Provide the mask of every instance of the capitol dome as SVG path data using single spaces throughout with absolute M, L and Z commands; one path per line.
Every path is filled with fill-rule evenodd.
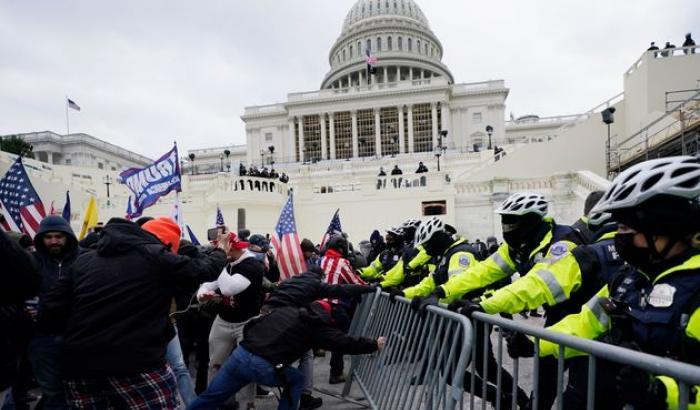
M 372 55 L 378 58 L 377 72 L 369 82 L 375 84 L 388 84 L 403 81 L 424 81 L 434 77 L 446 77 L 451 84 L 454 78 L 447 67 L 441 62 L 443 52 L 442 45 L 430 28 L 428 21 L 419 6 L 412 0 L 358 0 L 351 8 L 344 21 L 340 35 L 330 50 L 329 57 L 330 70 L 326 75 L 320 88 L 334 88 L 338 89 L 368 85 L 366 65 L 366 49 L 370 50 Z

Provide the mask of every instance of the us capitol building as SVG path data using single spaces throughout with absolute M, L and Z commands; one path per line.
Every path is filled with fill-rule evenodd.
M 611 90 L 611 98 L 583 113 L 551 117 L 527 116 L 506 120 L 506 101 L 509 91 L 503 80 L 458 83 L 442 60 L 444 50 L 419 6 L 412 0 L 359 0 L 352 6 L 328 55 L 329 70 L 317 90 L 287 93 L 286 101 L 246 108 L 241 118 L 245 124 L 246 144 L 191 150 L 182 154 L 183 176 L 182 207 L 185 221 L 201 239 L 215 221 L 215 206 L 220 205 L 228 226 L 271 233 L 288 194 L 294 192 L 296 221 L 300 236 L 319 241 L 334 211 L 339 208 L 344 230 L 348 231 L 354 243 L 367 238 L 373 229 L 385 229 L 408 218 L 440 215 L 470 240 L 500 234 L 500 222 L 493 211 L 509 193 L 525 190 L 540 192 L 552 200 L 551 215 L 561 223 L 572 223 L 579 217 L 587 194 L 608 184 L 606 177 L 682 133 L 686 145 L 691 134 L 697 141 L 698 99 L 690 90 L 697 89 L 700 55 L 677 49 L 664 59 L 646 52 L 627 70 L 622 66 L 623 90 Z M 77 139 L 48 132 L 22 134 L 33 143 L 39 161 L 26 160 L 31 177 L 43 200 L 62 206 L 65 190 L 70 190 L 76 213 L 92 194 L 99 198 L 101 220 L 123 215 L 129 193 L 124 185 L 114 184 L 118 173 L 113 164 L 140 163 L 144 158 L 109 144 L 73 145 L 55 153 L 60 139 Z M 239 165 L 273 168 L 289 175 L 289 183 L 238 175 Z M 174 199 L 172 193 L 146 212 L 152 215 L 170 215 Z M 615 121 L 609 127 L 601 121 L 601 110 L 616 108 Z M 377 177 L 380 166 L 389 174 L 394 165 L 403 169 L 403 176 Z M 368 74 L 366 49 L 378 60 L 374 74 Z M 673 98 L 686 103 L 669 108 L 667 95 L 685 90 Z M 8 167 L 13 157 L 1 153 L 0 173 Z M 430 169 L 426 174 L 414 173 L 420 160 Z M 73 214 L 73 227 L 79 227 L 83 215 Z M 42 142 L 49 133 L 53 145 Z

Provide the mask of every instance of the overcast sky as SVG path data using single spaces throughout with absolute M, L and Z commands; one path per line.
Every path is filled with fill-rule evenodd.
M 175 139 L 182 150 L 245 142 L 244 125 L 240 118 L 245 106 L 284 102 L 287 93 L 317 89 L 328 68 L 328 51 L 339 34 L 344 18 L 355 0 L 298 0 L 154 1 L 132 0 L 108 1 L 34 1 L 0 0 L 0 134 L 48 130 L 66 133 L 64 95 L 81 105 L 82 112 L 71 111 L 70 132 L 84 132 L 154 158 L 162 154 Z M 510 90 L 505 113 L 551 115 L 579 113 L 622 91 L 622 74 L 654 40 L 662 47 L 666 40 L 680 46 L 686 32 L 695 30 L 696 42 L 700 37 L 700 0 L 584 0 L 502 0 L 482 1 L 450 0 L 417 0 L 444 48 L 444 62 L 451 70 L 457 83 L 503 78 Z

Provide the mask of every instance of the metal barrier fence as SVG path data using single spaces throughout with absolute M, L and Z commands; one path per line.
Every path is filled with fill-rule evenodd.
M 700 385 L 700 367 L 604 343 L 571 336 L 547 330 L 541 327 L 488 314 L 474 313 L 472 323 L 465 317 L 432 305 L 422 314 L 411 311 L 409 300 L 399 297 L 392 303 L 387 294 L 378 292 L 365 297 L 357 309 L 350 330 L 353 335 L 374 338 L 385 335 L 388 339 L 386 348 L 375 356 L 353 356 L 349 378 L 343 390 L 343 396 L 348 396 L 353 382 L 357 383 L 367 400 L 368 406 L 374 409 L 445 409 L 464 408 L 485 410 L 489 404 L 495 409 L 542 408 L 541 396 L 549 396 L 548 403 L 554 400 L 556 409 L 564 409 L 565 372 L 573 362 L 583 366 L 585 393 L 580 392 L 581 402 L 577 408 L 596 409 L 596 396 L 600 395 L 597 369 L 607 368 L 609 362 L 632 366 L 656 375 L 664 375 L 675 379 L 679 387 L 679 410 L 688 409 L 690 388 Z M 534 359 L 511 359 L 504 355 L 505 336 L 509 333 L 522 333 L 534 339 Z M 540 359 L 538 355 L 540 338 L 559 344 L 559 358 Z M 543 370 L 543 360 L 549 360 L 547 367 L 556 379 L 555 383 L 540 386 L 540 374 Z M 565 346 L 588 354 L 572 360 L 564 360 Z M 532 390 L 531 402 L 523 407 L 522 394 L 529 395 Z M 521 367 L 522 362 L 533 367 Z M 518 380 L 524 375 L 528 380 Z
M 472 331 L 470 321 L 465 317 L 438 307 L 428 307 L 427 311 L 419 314 L 411 310 L 409 300 L 399 297 L 391 302 L 387 293 L 381 294 L 379 290 L 374 294 L 367 295 L 357 309 L 350 330 L 353 335 L 374 338 L 385 335 L 388 339 L 385 349 L 373 356 L 352 356 L 350 375 L 343 392 L 344 397 L 349 394 L 352 383 L 356 382 L 367 399 L 369 407 L 373 409 L 441 409 L 450 410 L 463 400 L 463 384 L 464 370 L 468 365 Z

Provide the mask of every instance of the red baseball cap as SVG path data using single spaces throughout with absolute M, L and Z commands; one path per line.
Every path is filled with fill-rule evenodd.
M 245 249 L 249 247 L 250 243 L 246 241 L 241 241 L 238 236 L 235 232 L 230 232 L 229 235 L 229 243 L 231 247 L 231 248 L 239 250 Z

